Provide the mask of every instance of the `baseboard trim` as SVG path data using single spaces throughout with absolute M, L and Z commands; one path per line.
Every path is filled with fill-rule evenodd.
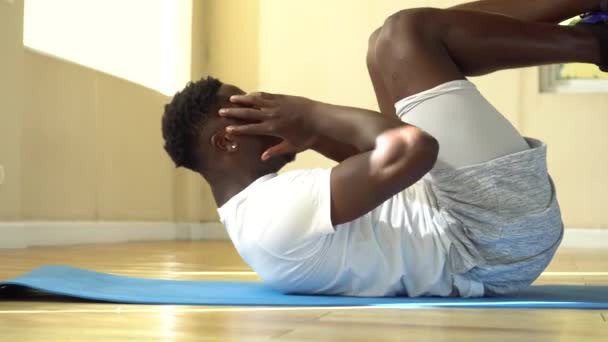
M 573 228 L 565 230 L 564 238 L 561 247 L 564 248 L 579 248 L 600 249 L 604 249 L 608 248 L 608 229 L 594 229 Z
M 56 246 L 82 244 L 94 244 L 119 243 L 141 241 L 161 241 L 224 240 L 229 238 L 222 224 L 218 223 L 185 223 L 163 222 L 52 222 L 27 221 L 25 222 L 8 222 L 0 223 L 0 249 L 33 247 L 34 246 Z
M 19 248 L 38 246 L 56 246 L 80 244 L 93 244 L 116 243 L 143 241 L 185 241 L 208 240 L 225 240 L 229 239 L 227 232 L 221 223 L 184 223 L 162 222 L 53 222 L 26 221 L 24 222 L 0 222 L 0 249 Z M 562 244 L 562 248 L 587 248 L 591 249 L 608 248 L 608 229 L 587 229 L 574 228 L 566 230 Z

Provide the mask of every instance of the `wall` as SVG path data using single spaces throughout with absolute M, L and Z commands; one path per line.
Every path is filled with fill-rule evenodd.
M 173 220 L 172 185 L 172 166 L 162 151 L 162 140 L 160 134 L 160 118 L 163 104 L 167 98 L 149 89 L 90 69 L 35 53 L 27 50 L 24 60 L 26 71 L 24 77 L 27 83 L 22 142 L 22 170 L 23 220 Z
M 558 187 L 558 195 L 561 203 L 564 219 L 569 227 L 608 228 L 608 210 L 606 210 L 605 197 L 608 192 L 608 160 L 605 155 L 608 144 L 608 93 L 586 94 L 539 94 L 538 68 L 523 70 L 522 94 L 522 119 L 520 127 L 527 135 L 541 138 L 547 142 L 549 147 L 549 163 L 550 171 Z
M 4 1 L 0 1 L 0 116 L 0 164 L 4 166 L 6 175 L 5 183 L 0 186 L 0 221 L 19 220 L 21 212 L 21 163 L 20 159 L 21 151 L 21 116 L 23 109 L 23 55 L 22 40 L 23 18 L 23 2 L 19 0 L 11 4 Z
M 260 4 L 260 61 L 259 66 L 260 88 L 267 91 L 301 95 L 335 103 L 378 109 L 374 93 L 366 69 L 365 60 L 369 35 L 391 14 L 406 7 L 432 6 L 446 7 L 463 1 L 359 1 L 337 0 L 333 1 L 313 0 L 304 2 L 298 1 L 262 0 Z M 516 71 L 508 71 L 474 80 L 489 98 L 517 126 L 519 119 L 519 93 L 520 73 Z M 314 153 L 306 153 L 299 156 L 297 161 L 287 169 L 334 165 L 330 161 Z
M 192 63 L 192 79 L 196 80 L 211 75 L 225 82 L 236 84 L 248 92 L 258 88 L 258 0 L 208 0 L 193 2 Z M 185 221 L 217 221 L 218 217 L 214 200 L 208 184 L 198 175 L 183 169 L 176 170 L 174 205 L 177 219 Z
M 217 221 L 217 215 L 210 189 L 201 177 L 188 171 L 175 169 L 162 149 L 160 122 L 163 106 L 170 99 L 142 86 L 75 64 L 28 50 L 23 57 L 27 72 L 19 80 L 24 79 L 28 83 L 23 120 L 24 132 L 21 149 L 23 172 L 23 206 L 21 220 L 64 220 Z M 192 80 L 211 74 L 250 90 L 257 87 L 257 1 L 248 2 L 244 5 L 239 1 L 193 1 L 192 58 Z M 233 45 L 229 37 L 239 37 L 245 44 Z M 237 10 L 245 10 L 241 16 L 231 15 Z M 245 27 L 246 34 L 238 34 Z M 246 61 L 240 57 L 248 54 Z M 20 36 L 14 39 L 20 43 Z
M 377 109 L 364 62 L 368 35 L 390 14 L 406 7 L 428 6 L 445 7 L 465 1 L 409 1 L 389 0 L 377 1 L 319 0 L 299 1 L 261 0 L 260 6 L 259 86 L 264 90 L 303 95 L 326 101 Z M 538 94 L 538 67 L 524 70 L 505 71 L 473 80 L 494 105 L 524 134 L 545 140 L 549 145 L 549 166 L 558 188 L 558 193 L 566 223 L 568 227 L 608 228 L 608 211 L 604 209 L 604 198 L 608 190 L 608 159 L 603 157 L 608 146 L 608 96 L 604 94 Z M 331 162 L 313 153 L 299 155 L 298 161 L 288 169 L 321 166 L 332 166 Z
M 10 61 L 0 65 L 3 76 L 0 80 L 3 108 L 0 124 L 0 162 L 7 166 L 9 182 L 0 188 L 0 219 L 18 219 L 21 211 L 24 219 L 107 220 L 150 220 L 207 221 L 218 219 L 208 186 L 196 174 L 174 169 L 161 148 L 160 117 L 166 98 L 151 90 L 82 67 L 29 52 L 25 54 L 25 76 L 20 61 L 20 0 L 12 7 L 1 2 L 0 21 L 3 60 Z M 249 90 L 261 90 L 302 95 L 325 101 L 377 109 L 373 92 L 365 67 L 365 55 L 368 35 L 390 14 L 405 7 L 426 6 L 444 7 L 461 1 L 425 1 L 377 0 L 357 1 L 208 0 L 194 2 L 193 16 L 192 79 L 210 74 Z M 537 68 L 502 72 L 474 80 L 489 99 L 525 134 L 541 138 L 549 143 L 549 164 L 558 187 L 563 213 L 569 227 L 608 227 L 608 211 L 603 210 L 603 198 L 608 189 L 608 161 L 602 159 L 608 138 L 606 134 L 608 99 L 605 95 L 564 95 L 538 94 Z M 305 153 L 290 168 L 329 166 L 333 163 L 313 153 Z M 24 102 L 18 85 L 23 80 L 27 85 Z M 19 115 L 21 103 L 26 103 L 22 123 Z M 23 125 L 23 138 L 18 135 Z
M 252 91 L 258 88 L 259 82 L 260 48 L 259 43 L 260 35 L 259 0 L 205 0 L 204 19 L 205 35 L 207 43 L 207 51 L 205 55 L 207 60 L 207 72 L 222 79 L 222 81 L 237 84 L 244 90 Z
M 1 116 L 0 161 L 7 170 L 7 183 L 0 188 L 0 220 L 61 220 L 216 221 L 217 215 L 209 187 L 199 176 L 187 171 L 175 169 L 162 149 L 160 122 L 163 106 L 170 99 L 144 87 L 76 64 L 28 50 L 24 53 L 22 48 L 23 2 L 18 0 L 13 7 L 2 2 L 1 22 L 4 62 L 0 67 L 4 77 L 0 81 L 6 112 Z M 257 84 L 257 1 L 252 1 L 244 7 L 247 14 L 237 18 L 229 13 L 243 6 L 239 1 L 210 1 L 194 1 L 192 40 L 192 80 L 210 73 L 228 81 L 240 84 L 246 89 L 255 89 Z M 221 36 L 235 37 L 241 28 L 248 28 L 247 34 L 238 36 L 248 43 L 232 47 L 230 39 L 215 39 Z M 252 54 L 247 63 L 242 63 L 240 57 L 247 53 Z M 20 86 L 26 82 L 25 100 Z
M 190 222 L 199 220 L 210 221 L 217 221 L 217 216 L 215 211 L 214 202 L 209 188 L 206 182 L 198 175 L 183 169 L 174 169 L 173 184 L 173 196 L 174 216 L 176 220 Z M 192 37 L 191 80 L 197 80 L 207 73 L 208 58 L 207 35 L 207 30 L 205 26 L 205 19 L 206 1 L 193 1 L 192 16 Z
M 170 96 L 189 80 L 190 70 L 189 60 L 191 52 L 192 0 L 169 1 L 163 0 L 52 0 L 26 0 L 24 8 L 24 27 L 23 40 L 26 47 L 131 81 Z
M 19 0 L 12 5 L 0 1 L 0 34 L 2 63 L 0 63 L 0 88 L 2 111 L 0 117 L 0 162 L 6 169 L 6 183 L 0 187 L 0 220 L 173 220 L 172 179 L 173 170 L 167 158 L 161 153 L 160 120 L 162 104 L 168 99 L 153 91 L 83 67 L 28 51 L 24 52 L 22 45 L 23 13 L 23 1 Z

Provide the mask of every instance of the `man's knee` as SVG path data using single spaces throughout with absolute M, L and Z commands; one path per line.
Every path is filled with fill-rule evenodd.
M 375 38 L 375 50 L 377 60 L 383 62 L 395 59 L 402 59 L 408 50 L 423 48 L 430 40 L 434 39 L 434 34 L 436 31 L 436 20 L 441 10 L 433 8 L 417 8 L 413 9 L 402 10 L 388 17 L 380 31 Z
M 381 27 L 377 29 L 370 35 L 368 42 L 367 59 L 366 57 L 368 69 L 372 70 L 376 68 L 377 67 L 376 52 L 376 43 L 379 36 L 381 32 L 382 28 Z
M 417 34 L 422 30 L 433 26 L 434 22 L 433 21 L 439 14 L 445 10 L 430 7 L 428 8 L 417 8 L 401 10 L 388 17 L 385 21 L 383 27 L 411 30 L 414 29 Z

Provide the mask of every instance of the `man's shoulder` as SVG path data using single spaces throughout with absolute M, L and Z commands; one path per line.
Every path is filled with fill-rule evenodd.
M 283 172 L 255 186 L 249 194 L 248 198 L 254 202 L 274 202 L 278 201 L 287 202 L 291 199 L 301 199 L 303 196 L 324 191 L 329 188 L 331 169 L 325 169 L 318 168 L 314 169 L 306 169 L 294 170 Z
M 318 177 L 322 177 L 330 174 L 331 170 L 332 169 L 315 168 L 311 169 L 301 169 L 288 171 L 280 173 L 277 177 L 273 179 L 284 181 L 291 181 L 302 180 L 304 181 L 313 179 Z

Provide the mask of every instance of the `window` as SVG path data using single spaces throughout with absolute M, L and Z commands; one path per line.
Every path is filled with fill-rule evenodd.
M 192 0 L 41 0 L 25 0 L 24 15 L 24 45 L 33 50 L 92 68 L 136 83 L 158 91 L 167 95 L 172 95 L 190 79 L 191 58 Z
M 575 64 L 567 64 L 542 67 L 540 72 L 541 80 L 541 91 L 546 92 L 608 92 L 608 73 L 603 73 L 596 65 L 573 63 Z M 564 22 L 563 24 L 567 24 L 578 18 Z
M 566 65 L 557 65 L 541 67 L 540 78 L 541 76 L 541 88 L 542 92 L 576 93 L 587 93 L 608 92 L 608 73 L 601 72 L 597 66 L 584 64 L 570 64 Z

